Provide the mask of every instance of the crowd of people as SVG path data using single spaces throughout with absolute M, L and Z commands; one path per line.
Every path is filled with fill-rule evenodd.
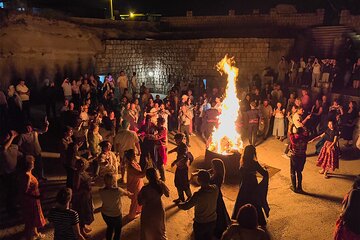
M 323 83 L 328 88 L 335 88 L 339 89 L 352 88 L 356 90 L 360 89 L 360 57 L 354 63 L 349 56 L 342 61 L 338 61 L 335 59 L 321 59 L 311 55 L 307 60 L 302 57 L 299 59 L 292 58 L 288 60 L 284 57 L 282 57 L 277 66 L 277 79 L 280 84 L 287 82 L 292 86 L 320 87 Z
M 153 96 L 144 83 L 139 87 L 135 71 L 129 79 L 123 70 L 115 80 L 109 73 L 102 84 L 94 75 L 85 75 L 76 80 L 65 79 L 59 87 L 52 81 L 45 80 L 44 94 L 46 117 L 40 129 L 33 128 L 30 101 L 30 90 L 22 79 L 16 87 L 11 85 L 6 94 L 0 91 L 1 115 L 1 138 L 2 173 L 7 199 L 7 211 L 10 217 L 15 215 L 17 202 L 22 202 L 26 239 L 41 239 L 44 235 L 37 230 L 46 224 L 40 201 L 39 181 L 47 181 L 42 159 L 39 135 L 47 132 L 50 122 L 61 126 L 63 134 L 59 139 L 59 152 L 66 174 L 66 186 L 60 190 L 56 198 L 57 203 L 47 216 L 55 229 L 55 239 L 84 239 L 91 236 L 91 224 L 94 220 L 92 189 L 94 185 L 105 186 L 98 191 L 102 202 L 101 214 L 107 226 L 106 239 L 120 239 L 122 224 L 121 196 L 128 196 L 131 200 L 130 211 L 125 217 L 130 221 L 140 216 L 141 239 L 166 239 L 166 221 L 162 195 L 169 197 L 164 167 L 167 163 L 168 154 L 177 153 L 176 159 L 171 163 L 171 167 L 176 167 L 174 184 L 179 196 L 173 201 L 181 210 L 196 208 L 193 227 L 195 239 L 251 239 L 268 239 L 265 223 L 270 211 L 266 198 L 269 177 L 266 169 L 259 164 L 255 147 L 271 135 L 279 141 L 288 141 L 283 156 L 291 159 L 291 189 L 295 192 L 302 192 L 302 172 L 306 159 L 307 143 L 320 139 L 317 146 L 319 172 L 327 178 L 329 172 L 339 168 L 340 147 L 339 138 L 346 140 L 346 147 L 360 147 L 360 127 L 359 114 L 356 102 L 342 103 L 335 99 L 331 103 L 327 95 L 313 96 L 304 87 L 299 94 L 290 87 L 282 89 L 282 82 L 289 76 L 292 83 L 296 82 L 301 72 L 300 67 L 295 76 L 292 72 L 294 65 L 292 61 L 290 72 L 279 65 L 279 76 L 276 84 L 267 83 L 263 86 L 252 84 L 246 88 L 238 88 L 241 109 L 235 124 L 244 141 L 249 142 L 242 155 L 239 174 L 241 185 L 231 218 L 223 201 L 221 189 L 225 175 L 224 163 L 219 159 L 212 159 L 212 169 L 195 171 L 192 175 L 199 183 L 200 189 L 193 194 L 190 188 L 189 167 L 194 159 L 190 151 L 192 135 L 196 134 L 204 140 L 204 144 L 210 144 L 212 130 L 217 127 L 226 88 L 213 87 L 210 92 L 204 91 L 194 97 L 194 88 L 183 81 L 175 83 L 164 99 L 159 95 Z M 322 79 L 326 77 L 315 59 L 312 65 L 312 79 L 316 85 L 320 78 L 314 68 L 319 68 Z M 62 88 L 63 103 L 59 112 L 56 107 L 56 90 Z M 168 138 L 172 132 L 177 147 L 168 150 Z M 360 60 L 354 66 L 354 74 L 360 71 Z M 256 176 L 257 171 L 263 178 L 259 184 Z M 348 226 L 348 231 L 357 234 L 353 227 Z M 356 198 L 356 193 L 349 195 L 348 200 Z M 119 183 L 126 184 L 126 189 L 118 187 Z M 352 201 L 351 207 L 359 209 L 357 204 Z M 237 222 L 232 224 L 230 218 Z M 148 183 L 144 184 L 145 176 Z

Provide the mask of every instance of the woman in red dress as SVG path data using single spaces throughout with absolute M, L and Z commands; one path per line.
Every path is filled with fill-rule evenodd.
M 45 237 L 44 235 L 38 232 L 38 228 L 45 226 L 46 222 L 43 214 L 40 199 L 39 184 L 37 179 L 33 176 L 32 171 L 34 167 L 35 158 L 31 155 L 27 155 L 25 159 L 25 171 L 23 185 L 23 196 L 22 200 L 23 213 L 23 217 L 25 224 L 25 236 L 26 240 L 41 239 Z
M 328 174 L 327 176 L 328 171 L 334 171 L 334 170 L 339 168 L 339 153 L 340 151 L 338 145 L 339 133 L 334 124 L 332 120 L 331 119 L 328 123 L 328 127 L 325 132 L 308 142 L 310 143 L 320 138 L 324 138 L 325 140 L 324 146 L 321 149 L 318 157 L 317 166 L 321 167 L 322 168 L 319 172 L 320 174 L 324 174 L 324 178 L 328 178 Z

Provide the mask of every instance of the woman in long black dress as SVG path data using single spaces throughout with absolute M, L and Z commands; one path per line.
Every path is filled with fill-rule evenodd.
M 236 219 L 239 209 L 244 205 L 248 203 L 254 205 L 258 213 L 258 220 L 260 226 L 266 226 L 266 222 L 264 214 L 262 208 L 268 217 L 269 209 L 266 199 L 268 183 L 269 176 L 267 171 L 261 166 L 257 160 L 256 151 L 255 147 L 253 145 L 249 145 L 245 147 L 242 159 L 240 163 L 240 183 L 239 190 L 232 216 L 232 219 Z M 257 172 L 262 175 L 263 179 L 260 183 L 258 183 L 256 175 Z
M 358 113 L 355 101 L 350 101 L 348 106 L 348 110 L 344 112 L 344 115 L 342 115 L 341 123 L 342 127 L 341 136 L 343 139 L 347 141 L 346 146 L 349 147 L 352 145 L 353 133 L 355 128 L 356 122 L 358 115 Z

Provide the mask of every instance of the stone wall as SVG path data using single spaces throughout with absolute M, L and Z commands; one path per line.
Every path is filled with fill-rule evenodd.
M 177 28 L 200 28 L 215 27 L 219 26 L 223 27 L 228 26 L 228 27 L 235 26 L 262 26 L 260 27 L 269 26 L 289 26 L 301 28 L 305 28 L 309 27 L 323 24 L 324 16 L 324 9 L 319 9 L 314 13 L 285 13 L 277 12 L 274 8 L 267 14 L 259 14 L 255 12 L 254 14 L 234 15 L 230 14 L 229 16 L 193 16 L 192 14 L 188 14 L 188 16 L 180 17 L 165 17 L 161 18 L 161 22 L 169 24 L 170 27 Z
M 360 33 L 360 15 L 351 15 L 350 11 L 348 10 L 342 10 L 340 16 L 340 24 L 345 25 L 350 27 L 358 33 Z
M 125 70 L 129 76 L 133 71 L 137 72 L 139 82 L 145 82 L 151 88 L 158 92 L 164 92 L 168 89 L 169 82 L 174 82 L 178 80 L 186 79 L 195 81 L 205 79 L 209 80 L 211 85 L 220 85 L 224 84 L 225 78 L 220 76 L 215 69 L 215 65 L 227 54 L 230 56 L 235 56 L 236 66 L 240 68 L 239 75 L 240 82 L 248 82 L 256 74 L 262 75 L 263 70 L 267 67 L 276 68 L 280 57 L 288 54 L 294 43 L 293 39 L 240 38 L 235 38 L 225 39 L 217 38 L 215 39 L 181 40 L 154 40 L 150 41 L 142 40 L 127 41 L 113 40 L 109 40 L 105 42 L 105 48 L 103 53 L 98 55 L 96 64 L 98 73 L 117 73 L 121 70 Z M 153 76 L 148 75 L 152 72 Z

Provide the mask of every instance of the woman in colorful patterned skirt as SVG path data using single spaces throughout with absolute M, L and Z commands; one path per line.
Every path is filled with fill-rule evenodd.
M 328 178 L 328 171 L 334 171 L 334 170 L 339 168 L 339 154 L 340 150 L 338 146 L 338 143 L 339 133 L 334 124 L 331 120 L 328 123 L 328 127 L 325 132 L 308 142 L 310 143 L 320 138 L 324 138 L 325 142 L 319 153 L 317 165 L 318 166 L 322 168 L 319 172 L 319 173 L 324 175 L 325 178 Z

